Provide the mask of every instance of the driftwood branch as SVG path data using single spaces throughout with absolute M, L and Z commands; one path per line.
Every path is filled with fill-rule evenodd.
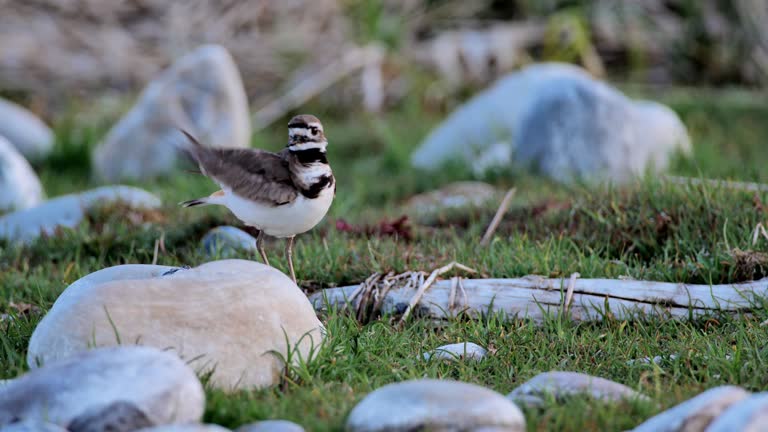
M 608 316 L 618 319 L 631 319 L 639 315 L 652 315 L 684 319 L 719 312 L 750 312 L 759 306 L 757 299 L 768 295 L 768 278 L 746 283 L 715 285 L 700 285 L 629 280 L 599 279 L 580 279 L 574 276 L 568 279 L 551 279 L 540 277 L 528 277 L 516 279 L 461 279 L 462 296 L 456 294 L 457 280 L 442 280 L 434 282 L 429 289 L 419 293 L 418 305 L 409 305 L 421 287 L 412 283 L 396 287 L 388 285 L 383 296 L 374 294 L 383 314 L 401 314 L 404 310 L 413 309 L 413 314 L 431 318 L 444 319 L 462 313 L 472 316 L 488 313 L 502 313 L 509 318 L 527 318 L 539 322 L 546 318 L 566 314 L 576 321 L 599 321 Z M 356 285 L 323 290 L 312 295 L 310 301 L 317 310 L 351 307 L 357 309 L 367 306 L 359 304 L 360 298 L 347 301 L 360 287 Z

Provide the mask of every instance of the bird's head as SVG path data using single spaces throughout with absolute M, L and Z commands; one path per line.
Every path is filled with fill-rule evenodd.
M 306 114 L 296 116 L 291 119 L 288 124 L 289 138 L 287 147 L 291 151 L 299 151 L 311 149 L 319 149 L 324 151 L 327 145 L 327 141 L 324 133 L 322 124 L 316 116 Z

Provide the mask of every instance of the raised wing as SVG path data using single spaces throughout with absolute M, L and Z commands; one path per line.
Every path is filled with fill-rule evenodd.
M 273 206 L 282 205 L 293 201 L 297 196 L 298 192 L 292 182 L 287 160 L 278 154 L 256 149 L 210 148 L 200 145 L 193 137 L 185 133 L 193 144 L 185 149 L 199 166 L 203 174 L 211 178 L 222 187 L 230 190 L 241 197 Z

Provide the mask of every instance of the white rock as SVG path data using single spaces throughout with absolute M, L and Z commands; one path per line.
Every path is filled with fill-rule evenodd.
M 295 423 L 285 420 L 266 420 L 242 426 L 235 430 L 235 432 L 303 432 L 305 431 L 303 427 Z
M 54 141 L 53 132 L 37 116 L 21 106 L 0 98 L 0 136 L 6 137 L 10 142 L 27 160 L 35 162 L 45 158 L 52 150 Z
M 117 266 L 98 271 L 75 282 L 65 290 L 35 330 L 31 338 L 28 351 L 28 362 L 33 368 L 38 360 L 45 362 L 68 357 L 90 345 L 103 346 L 139 342 L 143 345 L 174 350 L 199 372 L 214 370 L 210 382 L 213 386 L 225 389 L 264 387 L 277 383 L 284 367 L 277 353 L 287 358 L 286 336 L 296 360 L 298 355 L 307 360 L 312 348 L 318 348 L 324 330 L 306 296 L 289 278 L 274 268 L 246 260 L 223 260 L 207 263 L 195 268 L 180 270 L 162 266 Z
M 492 390 L 472 384 L 447 380 L 421 379 L 386 385 L 367 395 L 351 412 L 347 421 L 347 430 L 353 432 L 433 430 L 525 431 L 525 420 L 521 411 L 510 401 Z
M 768 392 L 763 392 L 751 396 L 735 403 L 731 405 L 706 428 L 704 432 L 760 432 L 765 431 L 768 427 Z
M 509 399 L 522 404 L 535 406 L 544 404 L 549 395 L 557 401 L 571 396 L 584 395 L 606 402 L 616 402 L 624 400 L 649 400 L 645 396 L 624 385 L 602 378 L 574 372 L 553 371 L 539 374 L 515 389 L 507 395 Z
M 636 427 L 632 432 L 653 432 L 702 431 L 717 417 L 724 411 L 735 403 L 749 397 L 749 392 L 739 387 L 733 386 L 721 386 L 706 391 L 693 398 L 682 403 L 649 419 Z
M 679 357 L 675 353 L 670 355 L 663 355 L 665 356 L 657 355 L 652 358 L 648 357 L 644 357 L 636 359 L 631 359 L 626 362 L 627 365 L 632 365 L 639 364 L 643 365 L 652 363 L 658 365 L 659 365 L 666 361 L 671 362 L 675 361 Z
M 74 228 L 81 222 L 87 211 L 105 205 L 117 202 L 121 202 L 133 208 L 155 209 L 161 205 L 160 199 L 148 192 L 134 187 L 126 186 L 104 186 L 85 192 L 61 196 L 47 201 L 37 206 L 5 215 L 0 218 L 0 237 L 13 241 L 25 243 L 32 242 L 42 234 L 53 235 L 58 228 Z
M 215 147 L 249 147 L 251 133 L 248 104 L 240 75 L 232 57 L 224 47 L 217 45 L 204 45 L 182 57 L 158 76 L 143 91 L 137 103 L 110 131 L 102 143 L 96 148 L 93 159 L 95 172 L 103 178 L 113 181 L 124 178 L 143 179 L 169 173 L 174 167 L 177 160 L 176 146 L 183 138 L 177 128 L 183 128 L 197 137 L 202 143 Z
M 438 189 L 416 195 L 408 199 L 406 206 L 407 212 L 416 216 L 422 216 L 431 215 L 443 211 L 467 207 L 476 207 L 481 206 L 496 198 L 499 194 L 499 190 L 488 183 L 472 181 L 463 181 L 450 183 Z
M 30 208 L 40 203 L 44 198 L 43 188 L 37 176 L 27 161 L 4 137 L 0 135 L 0 212 L 4 211 Z
M 472 360 L 479 361 L 483 359 L 488 352 L 483 347 L 471 342 L 465 342 L 463 343 L 458 343 L 441 346 L 430 352 L 425 353 L 424 356 L 425 360 Z
M 88 350 L 59 362 L 52 362 L 43 368 L 35 369 L 15 380 L 0 392 L 0 426 L 5 425 L 16 419 L 42 419 L 65 427 L 81 415 L 87 415 L 118 402 L 133 404 L 154 424 L 182 423 L 199 420 L 203 414 L 205 397 L 202 386 L 193 371 L 174 354 L 149 347 L 123 346 L 119 347 Z
M 0 432 L 69 432 L 68 430 L 55 424 L 39 420 L 23 420 L 25 421 L 16 422 L 0 428 Z
M 222 226 L 211 229 L 203 238 L 202 241 L 203 248 L 206 254 L 210 256 L 214 256 L 218 254 L 221 256 L 230 256 L 239 251 L 246 252 L 256 252 L 257 248 L 256 239 L 246 232 L 238 228 L 231 226 Z
M 229 432 L 230 430 L 217 425 L 209 424 L 187 424 L 183 425 L 166 425 L 140 429 L 136 432 Z
M 689 154 L 691 145 L 686 129 L 676 114 L 667 107 L 648 101 L 633 101 L 605 83 L 592 78 L 583 70 L 575 66 L 555 63 L 545 63 L 529 66 L 504 78 L 457 109 L 427 137 L 412 157 L 412 165 L 433 170 L 451 159 L 464 160 L 478 171 L 496 167 L 527 166 L 557 180 L 567 182 L 575 179 L 625 181 L 642 174 L 648 169 L 665 170 L 673 153 L 678 150 Z M 506 144 L 512 151 L 503 150 Z

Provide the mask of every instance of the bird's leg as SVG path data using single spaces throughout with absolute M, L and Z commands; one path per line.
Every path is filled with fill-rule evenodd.
M 295 236 L 292 236 L 287 239 L 286 250 L 286 254 L 289 268 L 291 277 L 296 284 L 297 282 L 296 278 L 292 259 L 292 249 Z
M 261 229 L 257 237 L 257 248 L 261 256 L 264 263 L 269 266 L 270 265 L 264 248 L 264 233 Z

